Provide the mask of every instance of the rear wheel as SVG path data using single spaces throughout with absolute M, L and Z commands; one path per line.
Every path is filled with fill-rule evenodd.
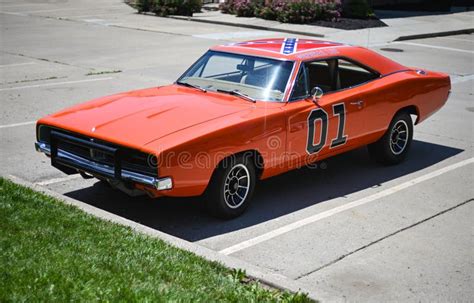
M 256 179 L 255 167 L 250 159 L 240 156 L 229 158 L 219 165 L 214 174 L 206 194 L 206 205 L 211 214 L 217 217 L 227 219 L 236 217 L 242 214 L 248 206 L 254 190 Z
M 397 164 L 401 162 L 405 159 L 412 141 L 413 135 L 413 124 L 410 115 L 405 112 L 401 112 L 394 117 L 383 137 L 376 142 L 368 146 L 369 152 L 371 156 L 381 163 L 389 165 Z

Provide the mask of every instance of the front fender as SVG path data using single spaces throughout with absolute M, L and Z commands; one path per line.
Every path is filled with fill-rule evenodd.
M 261 155 L 263 164 L 262 177 L 271 175 L 282 166 L 282 157 L 285 151 L 286 129 L 283 111 L 278 108 L 272 108 L 263 113 L 258 109 L 236 114 L 235 116 L 224 118 L 227 120 L 212 121 L 198 127 L 184 130 L 153 143 L 152 149 L 157 150 L 158 158 L 158 171 L 160 177 L 172 177 L 174 186 L 172 190 L 160 192 L 160 194 L 170 196 L 192 196 L 201 195 L 207 187 L 214 171 L 222 160 L 228 156 L 251 150 L 257 151 Z

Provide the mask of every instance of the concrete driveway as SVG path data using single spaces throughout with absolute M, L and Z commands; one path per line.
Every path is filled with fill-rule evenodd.
M 122 91 L 171 83 L 211 45 L 225 42 L 283 35 L 278 33 L 136 15 L 128 6 L 114 0 L 61 2 L 0 0 L 0 101 L 1 174 L 15 176 L 44 185 L 58 192 L 170 234 L 246 261 L 298 281 L 328 301 L 473 301 L 474 243 L 472 219 L 474 214 L 473 133 L 474 35 L 461 35 L 417 40 L 373 46 L 375 50 L 408 66 L 415 66 L 450 73 L 453 81 L 452 95 L 446 106 L 427 121 L 415 128 L 415 137 L 408 160 L 399 166 L 383 167 L 371 162 L 364 148 L 327 160 L 323 169 L 300 169 L 259 183 L 253 204 L 241 218 L 224 222 L 210 217 L 202 209 L 199 198 L 153 200 L 146 198 L 131 198 L 98 182 L 64 175 L 51 167 L 47 158 L 34 152 L 35 120 L 44 115 L 86 100 Z

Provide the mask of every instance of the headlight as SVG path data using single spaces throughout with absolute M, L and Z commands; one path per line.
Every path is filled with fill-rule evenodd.
M 45 125 L 38 125 L 37 128 L 37 140 L 38 142 L 47 143 L 49 144 L 50 142 L 50 136 L 51 128 Z

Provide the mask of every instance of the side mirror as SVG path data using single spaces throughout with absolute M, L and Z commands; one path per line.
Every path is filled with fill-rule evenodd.
M 312 100 L 316 103 L 324 94 L 323 90 L 319 87 L 316 86 L 311 89 Z

